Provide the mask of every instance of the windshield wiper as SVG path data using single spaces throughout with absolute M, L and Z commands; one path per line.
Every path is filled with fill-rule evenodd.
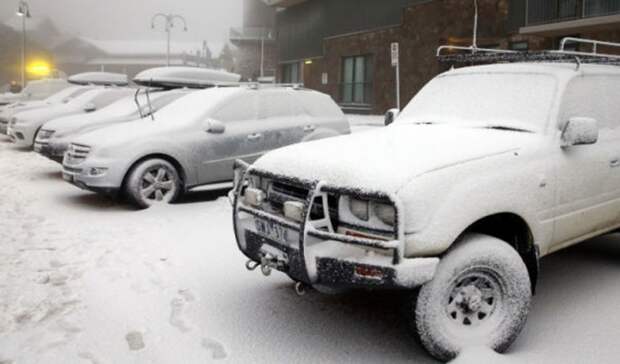
M 507 131 L 522 132 L 529 133 L 533 133 L 533 131 L 526 129 L 515 127 L 499 125 L 492 125 L 488 126 L 484 126 L 485 129 L 489 129 Z

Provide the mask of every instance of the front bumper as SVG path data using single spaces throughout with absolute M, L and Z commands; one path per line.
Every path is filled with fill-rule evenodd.
M 34 151 L 54 161 L 62 164 L 65 152 L 68 150 L 68 143 L 64 144 L 60 143 L 55 143 L 48 139 L 46 140 L 42 140 L 36 139 L 34 145 Z
M 297 223 L 246 205 L 241 197 L 244 189 L 247 165 L 238 163 L 235 171 L 234 210 L 234 227 L 239 249 L 257 266 L 280 271 L 290 276 L 293 280 L 313 286 L 334 288 L 411 289 L 421 286 L 431 280 L 439 263 L 439 258 L 406 258 L 402 256 L 403 249 L 402 238 L 392 241 L 384 241 L 346 236 L 314 227 L 312 222 Z M 319 183 L 311 189 L 305 205 L 306 213 L 311 207 L 311 202 L 321 197 L 324 185 Z
M 121 188 L 124 175 L 119 168 L 115 168 L 116 164 L 110 161 L 94 158 L 90 158 L 76 162 L 71 158 L 70 153 L 66 152 L 62 161 L 63 168 L 62 173 L 64 180 L 76 186 L 81 189 L 114 196 L 117 195 Z M 104 173 L 96 175 L 91 174 L 93 169 L 105 169 Z
M 19 125 L 8 126 L 7 134 L 11 140 L 16 144 L 21 147 L 32 147 L 34 142 L 34 131 L 30 130 L 30 128 Z

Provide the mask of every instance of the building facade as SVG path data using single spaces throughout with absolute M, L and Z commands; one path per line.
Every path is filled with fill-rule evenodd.
M 396 106 L 396 78 L 390 55 L 390 44 L 397 41 L 400 46 L 401 99 L 404 105 L 431 79 L 446 68 L 437 62 L 436 51 L 438 46 L 447 44 L 468 46 L 472 44 L 474 21 L 474 0 L 392 0 L 388 2 L 371 0 L 263 0 L 277 9 L 276 22 L 278 81 L 286 83 L 304 83 L 307 87 L 328 93 L 348 112 L 380 114 Z M 479 11 L 478 46 L 483 47 L 522 50 L 538 50 L 555 48 L 563 36 L 575 36 L 620 42 L 620 0 L 478 0 Z

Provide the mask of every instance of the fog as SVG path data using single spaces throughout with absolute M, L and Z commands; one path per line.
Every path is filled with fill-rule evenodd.
M 227 39 L 228 28 L 240 25 L 242 20 L 242 0 L 52 0 L 28 0 L 33 18 L 49 17 L 60 30 L 71 35 L 103 40 L 124 40 L 163 39 L 163 28 L 160 23 L 156 30 L 151 29 L 150 22 L 153 15 L 158 12 L 179 14 L 185 17 L 189 28 L 187 33 L 182 32 L 182 27 L 178 27 L 173 39 L 189 41 L 223 41 Z M 15 16 L 18 0 L 0 0 L 0 20 L 3 22 Z

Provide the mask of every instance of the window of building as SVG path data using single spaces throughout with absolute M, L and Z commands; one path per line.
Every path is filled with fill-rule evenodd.
M 510 44 L 510 48 L 511 50 L 520 51 L 528 51 L 529 49 L 529 42 L 527 41 L 519 41 L 515 42 L 511 42 Z
M 282 65 L 282 83 L 286 83 L 290 84 L 295 83 L 301 83 L 300 70 L 300 65 L 297 61 L 296 63 L 290 63 Z
M 346 104 L 372 104 L 372 90 L 373 70 L 372 57 L 368 55 L 363 56 L 345 57 L 342 63 L 342 102 Z

